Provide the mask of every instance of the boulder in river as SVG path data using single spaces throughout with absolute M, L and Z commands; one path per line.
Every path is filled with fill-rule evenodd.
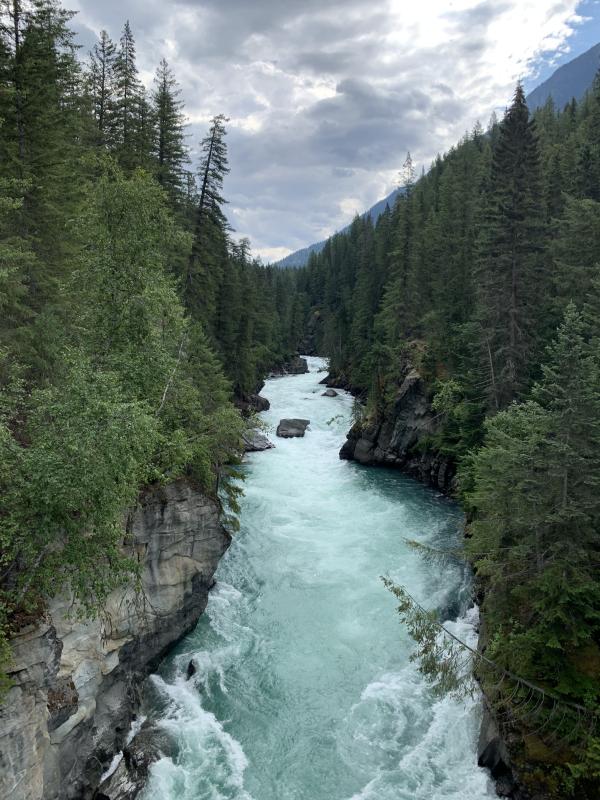
M 276 431 L 276 435 L 282 438 L 287 438 L 304 437 L 306 429 L 310 423 L 310 420 L 293 418 L 291 419 L 282 419 L 279 424 Z
M 274 444 L 261 432 L 255 429 L 248 429 L 242 434 L 242 438 L 245 452 L 260 452 L 269 449 L 274 448 Z
M 175 755 L 175 747 L 168 734 L 149 721 L 143 724 L 140 731 L 124 749 L 120 760 L 116 768 L 101 784 L 95 796 L 96 800 L 132 800 L 140 794 L 148 778 L 151 765 L 162 757 Z
M 332 388 L 328 388 L 327 390 L 322 393 L 322 396 L 327 397 L 335 397 L 339 394 L 336 390 Z

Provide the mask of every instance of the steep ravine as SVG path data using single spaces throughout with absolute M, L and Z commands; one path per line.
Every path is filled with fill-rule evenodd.
M 110 595 L 103 618 L 85 622 L 77 618 L 68 597 L 59 595 L 50 603 L 42 620 L 19 631 L 13 641 L 12 687 L 0 711 L 0 797 L 5 800 L 83 800 L 93 797 L 100 778 L 124 743 L 137 710 L 141 682 L 173 644 L 193 628 L 204 609 L 219 559 L 229 546 L 230 538 L 220 522 L 218 504 L 184 480 L 166 486 L 147 490 L 127 521 L 128 539 L 127 550 L 141 562 L 142 593 L 120 590 Z
M 308 358 L 310 373 L 269 379 L 264 390 L 272 407 L 261 416 L 276 447 L 248 457 L 240 530 L 218 568 L 217 583 L 197 627 L 169 655 L 146 683 L 144 713 L 163 741 L 163 756 L 152 765 L 142 800 L 487 800 L 495 795 L 487 773 L 476 765 L 476 747 L 481 708 L 476 698 L 463 700 L 436 696 L 409 657 L 415 646 L 394 612 L 395 601 L 379 579 L 385 573 L 429 604 L 444 610 L 449 627 L 473 643 L 476 609 L 468 609 L 469 575 L 457 565 L 438 566 L 425 563 L 405 541 L 414 538 L 442 546 L 459 538 L 463 515 L 454 503 L 394 470 L 370 470 L 337 457 L 351 419 L 353 399 L 346 391 L 326 397 L 320 381 L 323 359 Z M 280 438 L 273 434 L 282 418 L 311 420 L 302 438 Z

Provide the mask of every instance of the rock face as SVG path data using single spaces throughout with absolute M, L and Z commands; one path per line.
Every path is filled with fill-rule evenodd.
M 244 415 L 248 416 L 254 412 L 260 412 L 268 410 L 270 406 L 269 400 L 259 394 L 265 386 L 264 381 L 256 387 L 255 393 L 242 393 L 234 398 L 234 402 L 236 406 Z
M 114 772 L 104 780 L 94 797 L 94 800 L 131 800 L 139 795 L 147 780 L 152 763 L 164 756 L 171 756 L 175 755 L 172 741 L 166 733 L 148 723 L 144 723 L 140 731 L 124 748 L 119 762 Z
M 152 488 L 142 497 L 138 508 L 128 515 L 126 550 L 141 564 L 141 592 L 123 588 L 110 594 L 103 617 L 89 621 L 78 618 L 67 595 L 58 596 L 50 603 L 43 620 L 18 632 L 13 641 L 14 662 L 11 671 L 13 685 L 0 711 L 0 796 L 5 800 L 87 800 L 92 797 L 103 772 L 108 768 L 115 753 L 122 749 L 138 702 L 140 683 L 175 642 L 192 629 L 206 605 L 215 570 L 231 539 L 220 523 L 218 504 L 182 480 L 166 487 Z
M 289 438 L 304 437 L 306 429 L 310 423 L 310 421 L 305 419 L 282 419 L 279 424 L 276 431 L 276 435 L 282 438 Z
M 327 390 L 322 393 L 322 396 L 327 397 L 335 397 L 339 394 L 336 390 L 332 388 L 328 388 Z
M 509 798 L 513 800 L 529 800 L 529 796 L 518 784 L 511 762 L 506 744 L 499 731 L 495 720 L 485 701 L 478 743 L 478 765 L 488 769 L 496 784 L 496 791 L 499 797 Z
M 308 364 L 305 358 L 296 355 L 287 362 L 282 365 L 281 367 L 272 371 L 271 375 L 276 377 L 291 374 L 304 374 L 309 372 Z
M 244 452 L 259 452 L 276 447 L 263 433 L 255 429 L 248 429 L 243 434 Z
M 456 467 L 450 459 L 436 452 L 419 447 L 425 438 L 435 433 L 437 428 L 436 417 L 424 381 L 416 370 L 408 369 L 398 391 L 392 412 L 383 421 L 370 425 L 357 424 L 350 431 L 340 453 L 340 458 L 357 461 L 364 464 L 377 464 L 394 467 L 443 492 L 451 492 Z

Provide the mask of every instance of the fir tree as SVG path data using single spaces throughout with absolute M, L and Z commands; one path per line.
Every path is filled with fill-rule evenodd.
M 135 43 L 129 22 L 126 21 L 120 40 L 120 44 L 114 64 L 115 88 L 115 128 L 114 145 L 120 164 L 126 169 L 131 169 L 140 164 L 139 154 L 136 150 L 140 125 L 140 106 L 142 99 L 142 89 L 138 76 Z
M 186 298 L 189 306 L 198 319 L 202 321 L 211 335 L 215 336 L 215 323 L 217 296 L 217 289 L 227 254 L 226 229 L 226 221 L 221 207 L 225 201 L 222 195 L 224 177 L 229 171 L 225 138 L 226 133 L 225 124 L 228 120 L 223 114 L 213 118 L 208 134 L 201 142 L 201 153 L 199 169 L 199 195 L 195 214 L 194 239 L 186 276 Z
M 544 211 L 541 206 L 540 157 L 534 122 L 530 120 L 522 86 L 518 85 L 512 104 L 500 125 L 498 139 L 494 149 L 486 215 L 481 229 L 478 280 L 482 374 L 487 374 L 487 389 L 491 406 L 498 409 L 523 396 L 530 383 L 535 356 L 539 351 L 536 324 L 543 312 L 539 302 L 549 282 L 543 268 Z
M 100 34 L 99 41 L 95 44 L 90 56 L 88 82 L 93 104 L 93 113 L 100 136 L 100 142 L 111 143 L 115 99 L 114 95 L 116 47 L 104 29 Z
M 180 91 L 174 76 L 165 59 L 161 59 L 154 81 L 155 85 L 152 97 L 152 104 L 155 121 L 153 152 L 156 163 L 156 174 L 158 180 L 174 201 L 181 202 L 186 186 L 185 166 L 190 159 L 185 145 L 184 116 L 182 111 L 183 103 L 180 98 Z

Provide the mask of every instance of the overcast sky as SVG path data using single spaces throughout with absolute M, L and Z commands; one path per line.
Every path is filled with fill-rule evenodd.
M 75 24 L 86 51 L 102 27 L 116 40 L 127 17 L 136 38 L 139 65 L 145 84 L 150 85 L 156 64 L 164 56 L 173 68 L 182 88 L 190 123 L 190 142 L 195 147 L 213 115 L 224 112 L 230 118 L 228 139 L 231 173 L 226 182 L 227 212 L 238 236 L 249 236 L 255 252 L 267 262 L 329 235 L 392 190 L 408 149 L 419 168 L 457 141 L 479 118 L 485 126 L 493 109 L 506 106 L 518 77 L 531 83 L 554 60 L 562 61 L 583 29 L 594 24 L 588 13 L 598 0 L 469 0 L 408 2 L 399 0 L 201 0 L 77 0 L 67 5 L 80 11 Z

